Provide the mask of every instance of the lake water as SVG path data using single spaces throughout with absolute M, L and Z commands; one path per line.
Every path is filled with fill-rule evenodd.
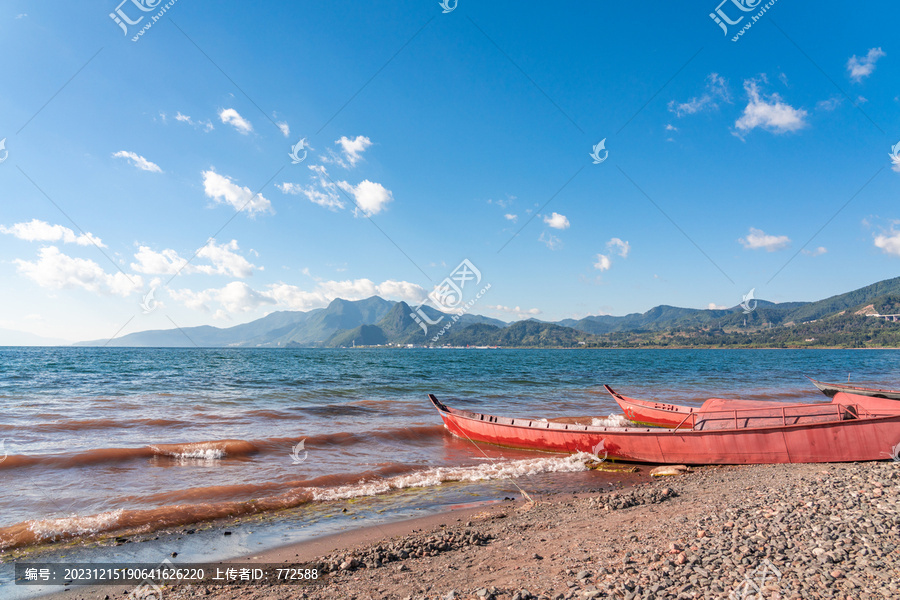
M 900 350 L 543 350 L 357 349 L 353 350 L 2 348 L 0 352 L 0 458 L 0 552 L 102 534 L 130 533 L 193 525 L 228 517 L 282 515 L 278 518 L 312 523 L 348 499 L 365 499 L 365 514 L 371 518 L 500 496 L 520 485 L 543 491 L 585 475 L 583 463 L 570 457 L 497 448 L 450 437 L 425 395 L 432 392 L 450 406 L 496 414 L 539 418 L 570 415 L 606 417 L 619 411 L 602 383 L 630 396 L 695 405 L 710 397 L 808 401 L 826 401 L 802 375 L 827 380 L 882 383 L 900 388 Z M 296 538 L 268 537 L 263 545 Z

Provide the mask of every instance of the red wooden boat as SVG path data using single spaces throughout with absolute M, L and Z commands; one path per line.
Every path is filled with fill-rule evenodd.
M 627 461 L 660 464 L 740 464 L 847 462 L 888 459 L 900 449 L 900 414 L 872 417 L 862 408 L 851 405 L 828 403 L 818 405 L 822 416 L 828 415 L 828 420 L 817 422 L 789 423 L 790 416 L 759 415 L 757 409 L 738 409 L 706 413 L 701 417 L 695 416 L 694 428 L 606 427 L 570 422 L 552 422 L 527 418 L 509 418 L 449 408 L 429 393 L 429 398 L 438 411 L 447 430 L 460 438 L 510 447 L 565 453 L 587 452 Z
M 807 376 L 814 385 L 827 396 L 833 397 L 838 393 L 847 393 L 866 396 L 896 400 L 900 400 L 900 391 L 875 388 L 871 388 L 841 384 L 827 383 L 819 381 Z
M 743 409 L 769 409 L 784 406 L 790 406 L 794 404 L 758 401 L 730 400 L 713 398 L 708 400 L 700 407 L 694 407 L 630 398 L 617 393 L 609 385 L 604 385 L 605 389 L 613 396 L 626 418 L 640 425 L 658 427 L 690 426 L 690 415 L 697 412 L 706 412 L 720 410 Z
M 832 404 L 859 405 L 873 416 L 900 413 L 900 403 L 890 400 L 850 394 L 840 392 L 835 395 L 831 403 L 784 403 L 765 401 L 751 401 L 713 398 L 706 400 L 699 408 L 637 399 L 624 396 L 618 393 L 606 384 L 605 389 L 611 394 L 628 419 L 641 425 L 656 427 L 669 427 L 692 428 L 695 421 L 706 413 L 734 410 L 741 410 L 745 416 L 752 411 L 756 418 L 775 418 L 774 424 L 784 415 L 786 424 L 790 424 L 828 420 L 833 413 L 832 409 L 822 409 Z

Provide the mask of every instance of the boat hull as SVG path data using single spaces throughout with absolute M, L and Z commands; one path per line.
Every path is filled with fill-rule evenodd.
M 900 391 L 846 385 L 822 382 L 807 377 L 814 385 L 828 397 L 833 397 L 839 393 L 844 393 L 895 400 L 900 400 Z
M 852 462 L 889 459 L 900 446 L 900 415 L 872 418 L 783 426 L 701 431 L 652 428 L 618 428 L 552 423 L 527 419 L 515 419 L 458 410 L 445 406 L 430 394 L 430 399 L 438 410 L 446 428 L 451 434 L 467 440 L 517 448 L 565 453 L 586 452 L 624 461 L 661 464 L 754 464 Z

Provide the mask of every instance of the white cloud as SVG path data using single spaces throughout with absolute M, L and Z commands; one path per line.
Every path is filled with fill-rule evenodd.
M 602 271 L 606 271 L 610 269 L 612 265 L 612 261 L 607 255 L 601 254 L 596 254 L 597 260 L 593 265 L 595 269 Z
M 209 274 L 220 274 L 243 278 L 251 276 L 254 269 L 264 270 L 262 267 L 257 267 L 235 252 L 239 248 L 238 243 L 235 239 L 217 246 L 213 239 L 196 253 L 198 258 L 210 260 L 211 265 L 199 265 L 195 267 L 198 272 Z
M 875 62 L 879 59 L 887 54 L 879 47 L 877 48 L 871 48 L 864 57 L 851 56 L 847 63 L 847 68 L 850 78 L 857 82 L 861 82 L 864 78 L 870 76 L 875 69 Z
M 622 259 L 626 258 L 630 252 L 630 243 L 619 238 L 615 237 L 609 240 L 606 244 L 607 249 L 613 253 L 619 255 Z M 608 271 L 613 265 L 610 255 L 597 253 L 597 261 L 593 265 L 595 269 L 602 271 Z
M 376 295 L 389 300 L 404 301 L 412 305 L 422 302 L 426 297 L 426 291 L 419 285 L 404 281 L 388 280 L 378 284 L 368 279 L 319 282 L 312 291 L 304 290 L 296 286 L 284 283 L 270 284 L 265 291 L 255 291 L 243 282 L 232 282 L 222 288 L 212 288 L 197 292 L 185 289 L 169 292 L 171 296 L 189 308 L 207 311 L 212 311 L 212 304 L 217 303 L 228 312 L 246 312 L 268 305 L 280 306 L 291 310 L 309 310 L 326 306 L 334 299 L 360 300 Z
M 892 229 L 889 235 L 883 234 L 876 236 L 874 240 L 874 244 L 885 253 L 900 256 L 900 231 L 896 231 Z
M 801 251 L 805 255 L 815 257 L 827 253 L 827 248 L 820 246 L 812 250 L 807 250 L 805 249 Z
M 842 104 L 843 98 L 839 96 L 834 96 L 828 99 L 817 102 L 816 107 L 818 109 L 826 111 L 833 111 Z
M 91 291 L 126 296 L 143 288 L 142 278 L 137 275 L 128 276 L 121 272 L 109 274 L 94 261 L 86 259 L 74 258 L 64 254 L 55 246 L 40 248 L 38 260 L 32 262 L 20 259 L 13 260 L 19 273 L 34 281 L 42 287 L 55 289 L 70 288 L 81 288 Z
M 678 128 L 674 126 L 671 124 L 667 124 L 665 129 L 667 130 L 665 131 L 678 131 Z
M 259 194 L 253 194 L 249 188 L 237 186 L 230 177 L 217 174 L 214 170 L 203 171 L 204 193 L 216 202 L 230 205 L 237 210 L 246 210 L 251 217 L 260 212 L 273 212 L 270 201 Z
M 537 240 L 543 243 L 551 250 L 556 250 L 562 247 L 562 241 L 556 235 L 542 233 Z
M 241 134 L 246 135 L 253 131 L 253 128 L 250 122 L 245 119 L 233 108 L 224 109 L 219 112 L 219 117 L 222 123 L 231 125 Z
M 176 251 L 171 249 L 166 249 L 161 252 L 156 252 L 146 246 L 140 246 L 138 250 L 134 255 L 135 262 L 131 263 L 130 268 L 140 273 L 149 274 L 175 274 L 185 265 L 186 259 L 180 257 Z
M 341 162 L 342 166 L 347 166 L 354 167 L 361 158 L 364 151 L 373 144 L 368 137 L 360 135 L 353 139 L 343 136 L 334 143 L 340 146 L 346 163 Z
M 269 296 L 254 290 L 244 282 L 234 281 L 221 288 L 212 288 L 197 292 L 188 289 L 170 290 L 169 295 L 175 300 L 183 303 L 186 307 L 207 312 L 211 310 L 210 304 L 217 303 L 228 313 L 247 312 L 265 305 L 273 305 L 278 302 Z M 224 314 L 217 312 L 217 318 L 222 318 Z
M 339 187 L 353 196 L 359 208 L 353 212 L 358 215 L 360 209 L 365 216 L 371 216 L 380 213 L 393 199 L 391 191 L 384 188 L 381 184 L 369 181 L 367 179 L 355 186 L 343 181 L 336 183 Z
M 176 115 L 175 118 L 177 121 L 186 123 L 195 127 L 202 127 L 204 131 L 208 132 L 213 130 L 214 126 L 212 122 L 208 119 L 204 121 L 195 121 L 191 119 L 191 117 L 183 114 L 179 111 Z
M 620 238 L 614 237 L 609 240 L 606 244 L 607 248 L 613 251 L 623 258 L 627 258 L 630 251 L 630 246 L 629 242 L 621 240 Z
M 544 216 L 543 221 L 549 226 L 553 228 L 562 230 L 566 229 L 570 227 L 570 223 L 568 219 L 564 215 L 554 212 L 549 216 Z
M 731 102 L 730 94 L 727 85 L 727 81 L 716 73 L 712 73 L 706 77 L 705 91 L 701 96 L 692 98 L 686 102 L 677 102 L 673 100 L 669 102 L 668 107 L 669 111 L 674 113 L 679 118 L 690 114 L 694 114 L 708 109 L 713 110 L 718 108 L 718 102 L 723 101 L 729 103 Z
M 200 273 L 210 275 L 227 275 L 235 277 L 244 278 L 251 276 L 255 268 L 263 271 L 262 267 L 257 267 L 235 252 L 239 247 L 236 240 L 217 245 L 214 239 L 198 250 L 190 264 L 173 249 L 167 249 L 157 252 L 146 246 L 140 246 L 134 257 L 136 262 L 131 262 L 131 268 L 139 273 L 150 274 Z M 203 264 L 205 259 L 210 264 Z
M 746 249 L 764 249 L 769 252 L 777 251 L 786 247 L 790 244 L 790 240 L 788 236 L 781 236 L 767 235 L 764 231 L 751 227 L 747 236 L 738 240 Z
M 315 173 L 315 184 L 304 187 L 298 183 L 285 182 L 281 184 L 276 184 L 277 188 L 286 194 L 297 195 L 302 195 L 314 203 L 332 210 L 343 209 L 345 205 L 334 183 L 327 176 L 327 169 L 322 165 L 311 165 L 307 167 Z
M 723 305 L 718 305 L 712 302 L 710 302 L 707 307 L 708 310 L 723 310 L 729 308 Z
M 254 269 L 263 270 L 263 267 L 258 267 L 252 264 L 245 258 L 235 252 L 239 247 L 238 242 L 235 240 L 217 245 L 213 239 L 197 251 L 190 264 L 173 249 L 167 249 L 157 252 L 146 246 L 140 246 L 134 257 L 136 261 L 131 263 L 131 268 L 139 273 L 154 274 L 197 273 L 212 275 L 227 275 L 235 277 L 244 278 L 252 276 Z M 204 259 L 209 264 L 204 264 Z
M 774 93 L 766 98 L 761 95 L 757 81 L 753 80 L 746 80 L 743 85 L 748 97 L 748 103 L 741 117 L 735 122 L 735 127 L 742 132 L 748 132 L 755 128 L 760 127 L 774 133 L 783 133 L 796 131 L 808 125 L 805 120 L 807 113 L 804 109 L 797 109 L 783 102 L 778 94 Z
M 512 315 L 519 319 L 531 318 L 543 312 L 538 308 L 524 309 L 518 306 L 511 307 L 500 305 L 486 305 L 486 308 L 502 313 Z
M 53 225 L 37 219 L 32 219 L 32 221 L 15 224 L 9 227 L 0 225 L 0 233 L 9 234 L 26 241 L 39 241 L 52 242 L 75 243 L 82 246 L 95 245 L 99 247 L 106 247 L 99 238 L 88 232 L 84 234 L 76 236 L 73 230 L 60 225 Z
M 498 200 L 488 199 L 487 202 L 489 204 L 496 204 L 502 208 L 506 208 L 512 205 L 517 198 L 516 196 L 511 195 L 507 195 L 507 198 Z
M 288 123 L 284 122 L 277 122 L 276 124 L 281 131 L 284 137 L 289 137 L 290 133 L 290 129 Z
M 158 165 L 135 153 L 122 150 L 114 153 L 111 156 L 118 158 L 125 158 L 130 160 L 134 166 L 142 170 L 151 172 L 162 173 L 162 169 Z
M 518 216 L 514 214 L 506 214 L 505 213 L 504 218 L 514 223 L 517 222 Z

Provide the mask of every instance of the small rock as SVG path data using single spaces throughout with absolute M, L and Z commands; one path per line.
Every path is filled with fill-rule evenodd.
M 685 465 L 666 465 L 664 466 L 656 467 L 650 471 L 650 475 L 655 477 L 680 475 L 683 473 L 689 473 L 693 471 Z

